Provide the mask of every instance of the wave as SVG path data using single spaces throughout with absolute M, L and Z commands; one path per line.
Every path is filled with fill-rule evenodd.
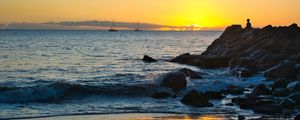
M 126 84 L 114 84 L 97 86 L 91 85 L 85 85 L 77 84 L 62 82 L 54 82 L 56 83 L 44 84 L 38 84 L 34 86 L 26 87 L 10 87 L 0 86 L 0 103 L 13 103 L 36 102 L 56 102 L 61 101 L 65 99 L 70 99 L 78 97 L 86 96 L 91 95 L 113 95 L 136 96 L 146 96 L 151 94 L 155 91 L 161 89 L 166 89 L 159 86 L 151 84 L 130 85 Z

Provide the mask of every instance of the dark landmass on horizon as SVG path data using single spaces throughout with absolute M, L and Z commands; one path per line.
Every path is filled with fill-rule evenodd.
M 113 21 L 103 21 L 91 20 L 89 21 L 71 21 L 53 22 L 37 23 L 23 22 L 19 22 L 7 24 L 0 24 L 0 29 L 20 29 L 27 30 L 25 29 L 32 30 L 107 30 L 113 25 Z M 133 30 L 137 28 L 137 24 L 139 24 L 139 29 L 144 30 L 171 30 L 169 31 L 175 30 L 184 31 L 203 30 L 215 30 L 219 31 L 224 29 L 223 27 L 219 27 L 211 28 L 206 27 L 186 26 L 174 26 L 157 24 L 149 23 L 131 22 L 116 22 L 118 21 L 114 22 L 115 26 L 116 29 L 121 30 Z

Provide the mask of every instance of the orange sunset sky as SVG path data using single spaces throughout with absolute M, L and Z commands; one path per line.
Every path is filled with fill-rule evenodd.
M 270 24 L 277 26 L 283 25 L 286 26 L 295 23 L 300 23 L 300 0 L 0 0 L 0 24 L 6 24 L 22 22 L 36 23 L 40 23 L 54 21 L 54 22 L 67 21 L 76 21 L 97 20 L 102 21 L 106 20 L 110 21 L 135 22 L 150 23 L 173 26 L 195 26 L 203 28 L 219 28 L 221 29 L 232 24 L 240 24 L 244 25 L 247 18 L 251 19 L 253 26 L 261 27 Z

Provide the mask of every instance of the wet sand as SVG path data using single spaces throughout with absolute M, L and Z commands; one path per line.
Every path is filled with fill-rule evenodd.
M 176 114 L 168 114 L 152 113 L 146 114 L 148 113 L 131 113 L 127 114 L 112 114 L 92 115 L 83 115 L 65 116 L 47 117 L 41 118 L 37 118 L 25 119 L 28 120 L 72 120 L 183 120 L 181 119 L 188 120 L 218 120 L 233 119 L 237 119 L 237 116 L 229 115 L 221 115 L 223 114 L 215 115 L 214 114 L 208 115 L 196 115 Z

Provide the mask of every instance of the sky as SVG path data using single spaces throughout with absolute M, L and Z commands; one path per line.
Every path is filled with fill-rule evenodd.
M 286 26 L 295 23 L 300 24 L 300 0 L 0 0 L 0 24 L 21 23 L 39 23 L 52 22 L 75 21 L 86 21 L 90 20 L 107 21 L 126 22 L 133 23 L 137 22 L 163 25 L 170 26 L 191 26 L 201 28 L 212 28 L 221 29 L 232 24 L 245 24 L 247 18 L 250 18 L 253 26 L 262 27 L 271 24 L 277 26 Z

